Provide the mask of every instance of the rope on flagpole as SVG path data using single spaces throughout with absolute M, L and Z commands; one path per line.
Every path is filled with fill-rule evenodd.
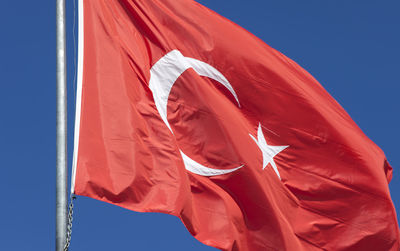
M 74 211 L 74 201 L 77 197 L 73 194 L 71 194 L 70 198 L 70 202 L 68 208 L 67 225 L 66 238 L 64 247 L 63 251 L 68 251 L 71 242 L 72 234 L 73 213 Z M 76 34 L 75 36 L 76 28 L 76 1 L 78 0 L 72 0 L 73 4 L 73 25 L 72 29 L 73 43 L 73 57 L 74 69 L 73 84 L 72 84 L 74 96 L 74 103 L 76 103 L 76 92 L 75 87 L 77 76 L 76 63 L 77 59 L 76 54 Z
M 72 29 L 73 45 L 73 59 L 74 67 L 73 84 L 72 84 L 74 96 L 74 102 L 76 105 L 76 90 L 75 86 L 77 78 L 77 70 L 76 64 L 77 60 L 76 45 L 76 20 L 77 14 L 76 16 L 77 11 L 76 6 L 76 1 L 80 1 L 78 0 L 72 0 L 73 4 L 73 25 Z M 70 202 L 68 207 L 67 226 L 66 238 L 65 245 L 63 251 L 68 251 L 71 242 L 72 234 L 73 215 L 74 209 L 74 201 L 77 197 L 72 193 L 70 197 Z
M 73 24 L 72 28 L 73 46 L 73 66 L 74 72 L 72 85 L 73 89 L 74 100 L 74 104 L 76 104 L 76 93 L 77 75 L 77 57 L 76 32 L 76 24 L 77 14 L 76 1 L 78 0 L 73 0 Z
M 73 194 L 72 194 L 70 199 L 70 203 L 68 209 L 68 218 L 66 238 L 66 242 L 64 247 L 64 251 L 68 251 L 71 242 L 72 232 L 73 215 L 74 205 L 74 201 L 76 198 L 77 197 Z

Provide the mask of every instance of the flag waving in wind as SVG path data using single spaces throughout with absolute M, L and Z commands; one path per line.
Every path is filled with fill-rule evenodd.
M 294 250 L 298 251 L 327 250 L 399 250 L 399 229 L 388 186 L 393 171 L 381 150 L 367 138 L 338 103 L 324 90 L 318 82 L 297 64 L 240 27 L 192 0 L 152 0 L 88 1 L 80 0 L 79 65 L 73 177 L 72 188 L 75 194 L 91 197 L 139 212 L 162 212 L 178 216 L 193 236 L 205 244 L 224 250 Z

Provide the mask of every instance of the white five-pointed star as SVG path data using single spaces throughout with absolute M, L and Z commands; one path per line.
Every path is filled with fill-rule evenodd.
M 268 145 L 263 134 L 260 122 L 259 125 L 257 133 L 257 139 L 249 133 L 250 136 L 256 143 L 260 149 L 262 153 L 263 159 L 263 169 L 270 163 L 274 170 L 280 179 L 280 174 L 275 163 L 273 159 L 276 155 L 285 149 L 290 146 L 272 146 Z

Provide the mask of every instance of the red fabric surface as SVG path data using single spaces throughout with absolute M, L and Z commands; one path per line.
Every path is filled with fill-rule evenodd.
M 79 129 L 79 143 L 74 194 L 87 196 L 139 212 L 162 212 L 178 216 L 195 238 L 208 245 L 224 250 L 399 250 L 399 231 L 394 207 L 391 201 L 388 186 L 393 171 L 381 150 L 365 136 L 344 110 L 321 86 L 314 78 L 294 62 L 235 24 L 197 3 L 189 0 L 152 0 L 88 1 L 84 2 L 84 46 L 81 119 Z M 169 94 L 167 114 L 172 133 L 161 118 L 149 88 L 150 70 L 157 61 L 173 50 L 179 50 L 183 56 L 199 60 L 214 67 L 225 76 L 237 94 L 240 107 L 230 92 L 218 82 L 197 74 L 193 69 L 186 70 L 176 81 Z M 270 163 L 263 170 L 263 154 L 249 134 L 256 138 L 259 124 L 269 146 L 289 146 L 273 157 L 281 177 L 279 178 Z M 198 175 L 186 170 L 178 149 L 200 164 L 217 169 L 230 169 L 243 165 L 239 170 L 226 174 L 209 177 Z

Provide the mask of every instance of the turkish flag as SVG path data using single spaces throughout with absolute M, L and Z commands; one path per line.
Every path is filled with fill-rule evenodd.
M 192 0 L 154 0 L 86 1 L 80 0 L 79 72 L 72 189 L 75 194 L 90 197 L 136 211 L 145 212 L 161 212 L 178 216 L 193 236 L 203 243 L 224 250 L 363 250 L 399 250 L 399 230 L 394 207 L 391 201 L 388 186 L 393 172 L 382 151 L 366 137 L 340 105 L 331 97 L 313 77 L 298 65 L 245 30 Z

